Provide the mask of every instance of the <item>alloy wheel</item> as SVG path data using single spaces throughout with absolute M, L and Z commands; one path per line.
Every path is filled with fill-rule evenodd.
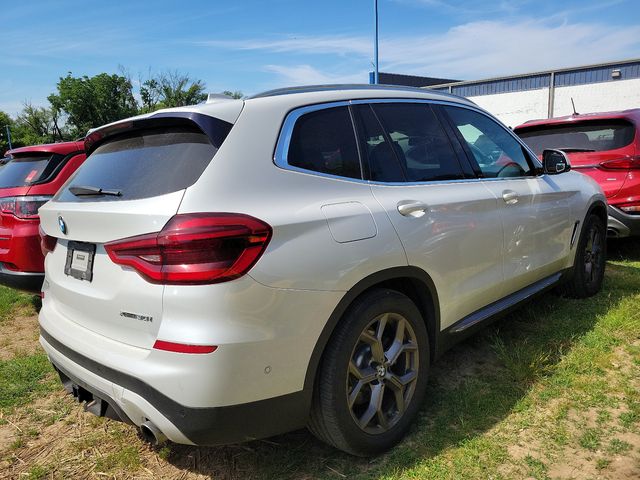
M 601 274 L 602 264 L 602 259 L 603 247 L 602 243 L 603 239 L 600 231 L 596 225 L 592 225 L 588 235 L 588 240 L 585 247 L 584 256 L 584 270 L 587 283 L 591 284 L 597 280 Z
M 352 351 L 349 361 L 347 376 L 347 403 L 353 419 L 360 428 L 369 434 L 379 434 L 388 431 L 400 420 L 412 399 L 418 378 L 419 360 L 418 346 L 415 333 L 409 322 L 402 315 L 395 313 L 385 313 L 377 317 L 367 325 L 360 335 Z

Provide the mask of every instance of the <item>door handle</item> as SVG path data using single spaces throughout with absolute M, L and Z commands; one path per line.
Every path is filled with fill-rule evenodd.
M 419 218 L 423 216 L 427 213 L 428 207 L 427 205 L 421 202 L 415 201 L 400 201 L 397 205 L 397 209 L 400 214 L 408 217 Z
M 503 191 L 502 197 L 504 201 L 507 205 L 512 205 L 518 203 L 518 193 L 514 191 L 510 190 L 507 190 Z

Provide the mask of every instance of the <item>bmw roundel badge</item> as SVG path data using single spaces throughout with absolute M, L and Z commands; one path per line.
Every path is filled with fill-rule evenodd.
M 59 227 L 62 233 L 66 235 L 67 233 L 67 227 L 66 223 L 61 215 L 58 216 L 58 221 Z

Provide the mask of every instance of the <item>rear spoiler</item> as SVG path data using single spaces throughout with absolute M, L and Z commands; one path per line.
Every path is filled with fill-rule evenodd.
M 214 147 L 219 148 L 233 126 L 232 124 L 211 116 L 195 112 L 163 112 L 144 118 L 125 120 L 90 130 L 84 140 L 86 155 L 88 156 L 107 140 L 116 136 L 139 130 L 152 128 L 174 126 L 188 126 L 197 128 L 208 137 Z

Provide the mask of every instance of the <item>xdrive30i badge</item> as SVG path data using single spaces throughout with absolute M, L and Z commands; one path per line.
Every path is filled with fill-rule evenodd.
M 141 315 L 128 312 L 120 311 L 120 316 L 127 318 L 133 319 L 146 322 L 153 322 L 153 317 L 151 316 Z

